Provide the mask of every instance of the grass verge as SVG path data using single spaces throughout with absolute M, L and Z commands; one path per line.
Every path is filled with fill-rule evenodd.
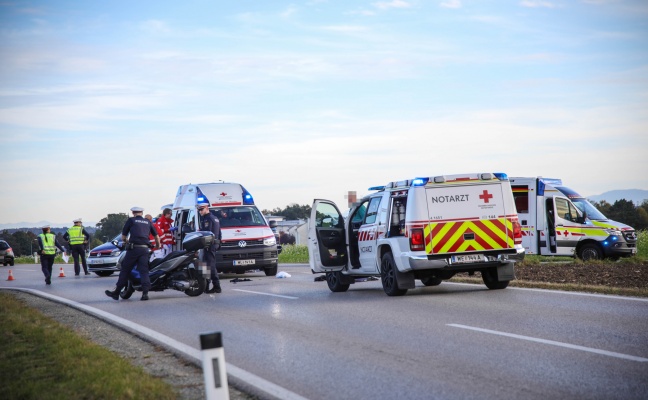
M 63 399 L 78 398 L 81 393 L 84 398 L 101 399 L 176 399 L 178 396 L 173 387 L 160 379 L 150 376 L 142 368 L 134 366 L 128 361 L 78 335 L 73 331 L 35 310 L 30 308 L 9 294 L 0 292 L 0 331 L 2 335 L 0 342 L 0 374 L 3 378 L 2 398 L 11 399 Z
M 626 288 L 595 285 L 574 284 L 568 283 L 564 284 L 521 280 L 513 280 L 509 283 L 509 287 L 516 287 L 570 291 L 614 295 L 638 297 L 648 297 L 648 289 L 644 288 Z M 483 280 L 479 277 L 455 276 L 448 281 L 451 282 L 479 284 L 483 285 Z

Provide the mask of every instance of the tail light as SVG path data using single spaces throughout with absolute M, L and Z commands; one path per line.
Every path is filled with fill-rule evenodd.
M 521 226 L 517 219 L 512 219 L 513 225 L 513 229 L 514 243 L 515 245 L 520 244 L 522 244 L 522 231 Z
M 423 231 L 422 229 L 412 229 L 409 236 L 410 238 L 410 249 L 413 251 L 423 251 L 425 248 L 424 238 Z

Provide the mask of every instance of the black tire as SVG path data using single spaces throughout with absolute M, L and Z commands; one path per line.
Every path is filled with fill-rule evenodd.
M 402 296 L 407 293 L 407 289 L 399 289 L 397 283 L 395 262 L 393 256 L 391 252 L 388 252 L 383 255 L 381 262 L 381 279 L 383 288 L 385 292 L 388 296 Z
M 346 292 L 349 288 L 351 284 L 342 284 L 341 281 L 340 272 L 326 272 L 326 279 L 329 289 L 333 292 Z
M 15 263 L 15 261 L 16 260 L 12 259 L 9 264 L 9 265 L 13 267 Z
M 111 275 L 115 272 L 113 271 L 95 271 L 94 273 L 99 276 L 102 277 L 106 277 Z
M 422 278 L 421 281 L 425 286 L 437 286 L 441 284 L 443 280 L 441 278 L 435 277 L 425 277 L 427 278 Z
M 586 243 L 579 248 L 578 252 L 578 256 L 581 260 L 585 261 L 594 260 L 599 260 L 603 258 L 602 252 L 599 246 L 593 243 Z
M 207 285 L 206 280 L 202 274 L 198 271 L 194 269 L 188 269 L 188 273 L 189 277 L 190 287 L 183 292 L 190 297 L 195 297 L 201 295 L 205 290 Z
M 265 275 L 268 276 L 274 276 L 277 274 L 278 266 L 279 265 L 274 265 L 276 266 L 264 269 Z
M 481 273 L 483 281 L 487 288 L 491 290 L 496 290 L 505 289 L 508 285 L 510 281 L 498 281 L 497 276 L 497 268 L 489 268 L 491 269 L 482 270 Z
M 128 299 L 132 296 L 135 291 L 135 290 L 131 282 L 129 281 L 126 287 L 122 289 L 122 290 L 119 295 L 123 299 Z

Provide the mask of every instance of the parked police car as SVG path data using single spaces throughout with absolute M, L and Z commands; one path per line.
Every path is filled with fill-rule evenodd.
M 99 276 L 109 276 L 119 270 L 117 266 L 117 261 L 122 251 L 110 242 L 116 240 L 121 247 L 122 242 L 120 233 L 111 240 L 103 244 L 92 249 L 87 258 L 88 270 Z
M 364 197 L 352 207 L 346 220 L 333 201 L 314 199 L 309 227 L 309 261 L 313 273 L 325 273 L 329 289 L 334 292 L 344 292 L 359 278 L 380 276 L 385 294 L 399 297 L 414 287 L 417 279 L 427 286 L 437 285 L 460 272 L 480 272 L 486 286 L 490 289 L 504 289 L 514 276 L 514 263 L 524 258 L 521 229 L 515 207 L 511 187 L 505 173 L 476 173 L 472 174 L 438 176 L 393 182 L 383 186 L 369 188 L 375 192 Z

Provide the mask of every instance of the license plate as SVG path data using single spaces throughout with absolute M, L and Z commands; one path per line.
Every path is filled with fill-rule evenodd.
M 237 266 L 248 265 L 253 265 L 255 264 L 255 260 L 253 259 L 249 259 L 251 260 L 235 260 L 233 261 L 233 265 Z
M 452 263 L 456 263 L 458 264 L 462 263 L 483 262 L 485 258 L 481 255 L 474 254 L 472 255 L 464 255 L 452 256 L 451 261 L 452 259 Z
M 100 259 L 89 259 L 87 260 L 88 264 L 103 264 L 104 262 L 104 260 Z

